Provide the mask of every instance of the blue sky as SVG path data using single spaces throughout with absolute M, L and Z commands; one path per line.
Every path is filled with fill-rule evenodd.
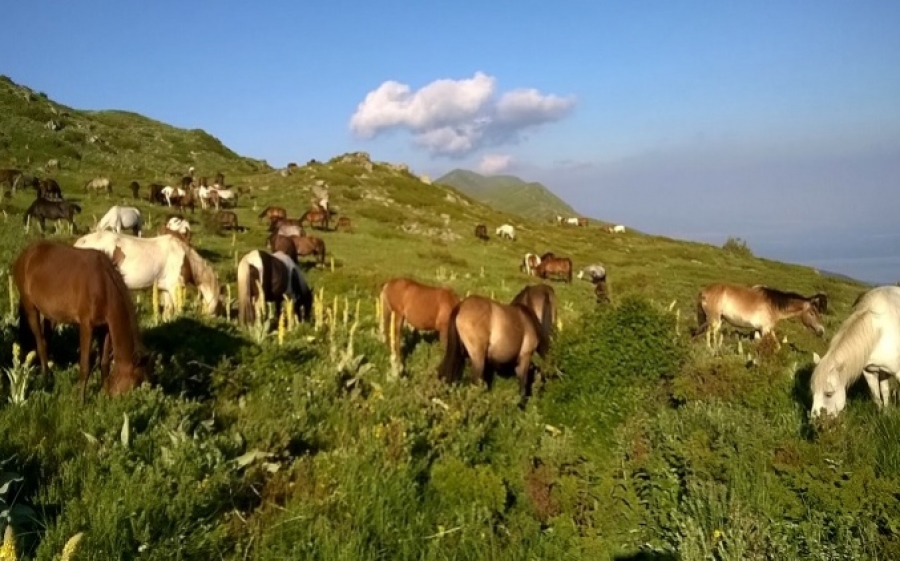
M 900 280 L 900 242 L 895 217 L 900 195 L 900 2 L 793 1 L 603 2 L 348 2 L 141 2 L 34 0 L 5 6 L 6 29 L 19 30 L 4 43 L 0 72 L 78 109 L 129 109 L 177 126 L 206 129 L 238 152 L 281 165 L 363 149 L 379 160 L 404 161 L 420 172 L 436 175 L 457 167 L 512 173 L 544 182 L 583 214 L 628 224 L 640 230 L 721 244 L 728 235 L 744 237 L 758 254 L 808 263 L 880 283 Z

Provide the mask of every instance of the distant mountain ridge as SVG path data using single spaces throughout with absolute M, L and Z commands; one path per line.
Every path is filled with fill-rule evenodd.
M 510 175 L 501 175 L 487 176 L 468 170 L 456 169 L 438 178 L 435 182 L 453 187 L 476 200 L 501 211 L 537 220 L 554 219 L 557 215 L 566 216 L 578 216 L 577 212 L 545 186 L 537 182 L 527 182 L 518 177 Z

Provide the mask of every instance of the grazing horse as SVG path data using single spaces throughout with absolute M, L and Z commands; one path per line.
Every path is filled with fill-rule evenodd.
M 11 168 L 0 169 L 0 185 L 4 184 L 9 185 L 10 190 L 14 193 L 18 184 L 24 173 L 20 170 Z
M 867 383 L 872 398 L 879 409 L 889 406 L 891 393 L 890 380 L 893 376 L 900 381 L 900 355 L 897 351 L 900 346 L 900 288 L 893 286 L 882 286 L 872 289 L 859 298 L 851 313 L 832 338 L 827 352 L 817 363 L 810 380 L 812 399 L 811 417 L 816 418 L 824 411 L 828 415 L 836 415 L 845 408 L 847 388 L 863 376 Z
M 495 234 L 501 238 L 505 237 L 511 240 L 516 240 L 516 233 L 515 229 L 512 225 L 508 224 L 504 224 L 497 228 Z
M 107 231 L 98 231 L 79 238 L 74 245 L 79 248 L 93 248 L 101 251 L 109 257 L 121 273 L 128 288 L 134 290 L 149 288 L 156 283 L 162 296 L 164 312 L 168 313 L 174 310 L 175 304 L 174 297 L 177 287 L 189 284 L 196 286 L 202 297 L 209 315 L 215 315 L 218 309 L 220 294 L 218 280 L 212 267 L 191 247 L 174 236 L 166 235 L 150 238 L 139 238 Z
M 188 244 L 190 244 L 191 236 L 191 230 L 189 221 L 179 216 L 170 216 L 157 230 L 157 235 L 171 235 L 176 237 Z
M 317 225 L 319 229 L 329 230 L 329 212 L 320 208 L 310 208 L 300 217 L 299 221 L 301 225 L 305 221 L 309 222 L 310 227 Z
M 588 219 L 583 217 L 579 217 L 577 220 L 577 225 L 580 227 L 587 227 L 588 225 Z
M 237 215 L 231 211 L 218 211 L 215 215 L 215 220 L 220 230 L 226 229 L 229 230 L 236 230 L 243 231 L 243 229 L 238 223 Z
M 82 386 L 81 397 L 83 403 L 90 371 L 90 349 L 93 336 L 98 335 L 102 341 L 100 355 L 101 383 L 110 396 L 126 393 L 148 379 L 148 357 L 142 345 L 135 308 L 123 279 L 109 258 L 98 251 L 77 249 L 58 242 L 41 240 L 28 245 L 14 261 L 12 275 L 20 297 L 19 310 L 19 335 L 25 349 L 31 348 L 29 333 L 34 338 L 43 374 L 47 374 L 49 361 L 46 336 L 51 330 L 42 328 L 48 323 L 78 324 L 80 336 L 80 371 Z M 110 361 L 116 366 L 110 377 Z
M 38 180 L 36 178 L 32 178 L 32 186 L 36 181 L 36 189 L 39 197 L 49 200 L 63 200 L 61 189 L 57 181 L 52 178 L 46 178 Z
M 503 371 L 512 367 L 519 381 L 521 402 L 519 406 L 524 406 L 531 393 L 534 376 L 531 362 L 534 352 L 544 358 L 549 347 L 549 340 L 534 310 L 522 303 L 504 304 L 483 296 L 472 295 L 455 305 L 448 321 L 446 351 L 439 367 L 439 377 L 449 383 L 459 380 L 464 369 L 466 357 L 470 359 L 473 373 L 472 378 L 491 387 L 493 370 Z
M 737 327 L 758 329 L 762 337 L 771 336 L 777 347 L 781 347 L 773 328 L 782 320 L 799 316 L 805 326 L 820 336 L 824 336 L 825 330 L 819 319 L 819 311 L 812 298 L 759 285 L 750 287 L 725 283 L 716 283 L 704 287 L 698 296 L 697 310 L 698 326 L 693 337 L 701 335 L 712 325 L 712 338 L 717 335 L 724 320 Z
M 620 224 L 618 225 L 612 226 L 608 226 L 606 229 L 607 232 L 612 233 L 625 233 L 626 231 L 625 226 Z
M 558 310 L 557 299 L 555 291 L 553 287 L 549 285 L 541 283 L 524 287 L 512 300 L 509 304 L 521 304 L 531 309 L 535 314 L 544 332 L 544 336 L 550 339 L 554 332 L 557 320 Z
M 122 229 L 131 229 L 133 234 L 140 237 L 142 234 L 142 215 L 139 209 L 133 207 L 116 205 L 111 207 L 107 212 L 100 220 L 97 225 L 96 230 L 112 230 L 120 234 Z
M 151 183 L 149 187 L 148 200 L 149 202 L 161 205 L 166 204 L 166 199 L 163 193 L 165 186 L 157 183 Z
M 335 227 L 335 231 L 340 230 L 352 231 L 351 219 L 347 216 L 343 216 L 339 218 L 337 223 Z
M 288 237 L 293 236 L 304 236 L 305 232 L 299 219 L 276 218 L 270 223 L 269 232 L 275 234 Z
M 264 302 L 274 302 L 276 310 L 276 317 L 280 316 L 284 295 L 294 302 L 294 311 L 298 319 L 307 321 L 311 318 L 314 296 L 311 288 L 297 266 L 288 255 L 279 251 L 271 254 L 261 250 L 253 250 L 243 256 L 238 265 L 237 275 L 238 295 L 238 312 L 240 325 L 247 325 L 256 321 L 256 310 L 253 302 L 262 296 Z M 260 285 L 263 289 L 260 296 Z
M 267 218 L 271 224 L 273 222 L 277 219 L 285 219 L 287 216 L 287 212 L 284 208 L 276 206 L 267 206 L 258 216 L 259 219 Z
M 607 288 L 607 273 L 605 267 L 600 264 L 594 264 L 586 267 L 578 273 L 577 278 L 590 281 L 595 287 L 595 295 L 597 303 L 602 303 L 609 302 L 610 300 Z
M 520 271 L 525 272 L 527 275 L 532 276 L 535 274 L 535 268 L 541 263 L 542 259 L 535 254 L 531 253 L 526 253 L 522 263 L 520 266 Z
M 136 181 L 132 181 L 129 186 L 129 188 L 131 191 L 134 199 L 138 199 L 139 197 L 140 184 Z
M 489 239 L 487 228 L 485 224 L 478 224 L 475 229 L 475 237 L 484 241 L 488 241 Z
M 550 279 L 552 275 L 569 283 L 572 283 L 572 262 L 570 258 L 564 258 L 556 257 L 552 255 L 542 257 L 540 262 L 534 269 L 536 276 L 545 279 Z
M 393 341 L 394 347 L 390 349 L 393 356 L 400 357 L 402 327 L 406 322 L 417 331 L 437 331 L 442 346 L 446 348 L 448 322 L 453 308 L 460 300 L 457 294 L 452 288 L 425 285 L 409 278 L 395 278 L 386 282 L 382 287 L 380 294 L 382 310 L 382 334 L 386 343 Z
M 45 229 L 45 219 L 58 220 L 63 219 L 68 221 L 71 225 L 73 232 L 77 232 L 77 228 L 74 220 L 74 215 L 82 211 L 81 207 L 77 204 L 65 201 L 53 201 L 42 198 L 37 198 L 26 210 L 23 216 L 23 223 L 26 225 L 31 217 L 40 221 L 42 233 Z
M 112 183 L 108 178 L 104 177 L 97 177 L 86 182 L 84 186 L 84 191 L 105 191 L 108 193 L 112 193 Z

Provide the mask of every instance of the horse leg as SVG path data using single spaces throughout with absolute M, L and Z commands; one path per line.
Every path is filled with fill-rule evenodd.
M 34 335 L 38 356 L 41 363 L 41 370 L 44 375 L 48 377 L 49 361 L 47 351 L 47 343 L 42 328 L 42 324 L 37 308 L 30 306 L 24 307 L 28 325 Z
M 887 408 L 890 404 L 891 392 L 890 377 L 885 377 L 880 380 L 881 397 L 883 405 Z
M 79 323 L 80 341 L 80 367 L 82 387 L 81 396 L 82 405 L 85 401 L 86 393 L 86 389 L 90 372 L 90 354 L 91 344 L 93 340 L 93 326 L 88 322 Z
M 490 385 L 488 378 L 488 367 L 486 359 L 486 349 L 478 348 L 474 348 L 469 354 L 472 371 L 471 379 L 473 383 L 483 382 L 488 388 Z
M 879 379 L 879 374 L 867 371 L 863 371 L 863 375 L 869 388 L 871 397 L 880 410 L 884 404 L 884 397 L 882 394 L 882 388 Z
M 520 400 L 519 407 L 523 409 L 531 395 L 532 387 L 534 380 L 534 371 L 531 362 L 531 354 L 519 356 L 515 369 L 516 375 L 519 381 L 520 389 Z

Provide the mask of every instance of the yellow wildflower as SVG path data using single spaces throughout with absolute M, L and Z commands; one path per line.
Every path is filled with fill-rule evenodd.
M 69 561 L 72 557 L 76 548 L 83 536 L 83 532 L 79 532 L 71 537 L 66 543 L 63 550 L 62 554 L 61 561 Z
M 2 545 L 0 545 L 0 561 L 16 561 L 18 557 L 17 555 L 15 543 L 15 537 L 13 529 L 11 525 L 7 525 L 4 533 L 4 537 Z

